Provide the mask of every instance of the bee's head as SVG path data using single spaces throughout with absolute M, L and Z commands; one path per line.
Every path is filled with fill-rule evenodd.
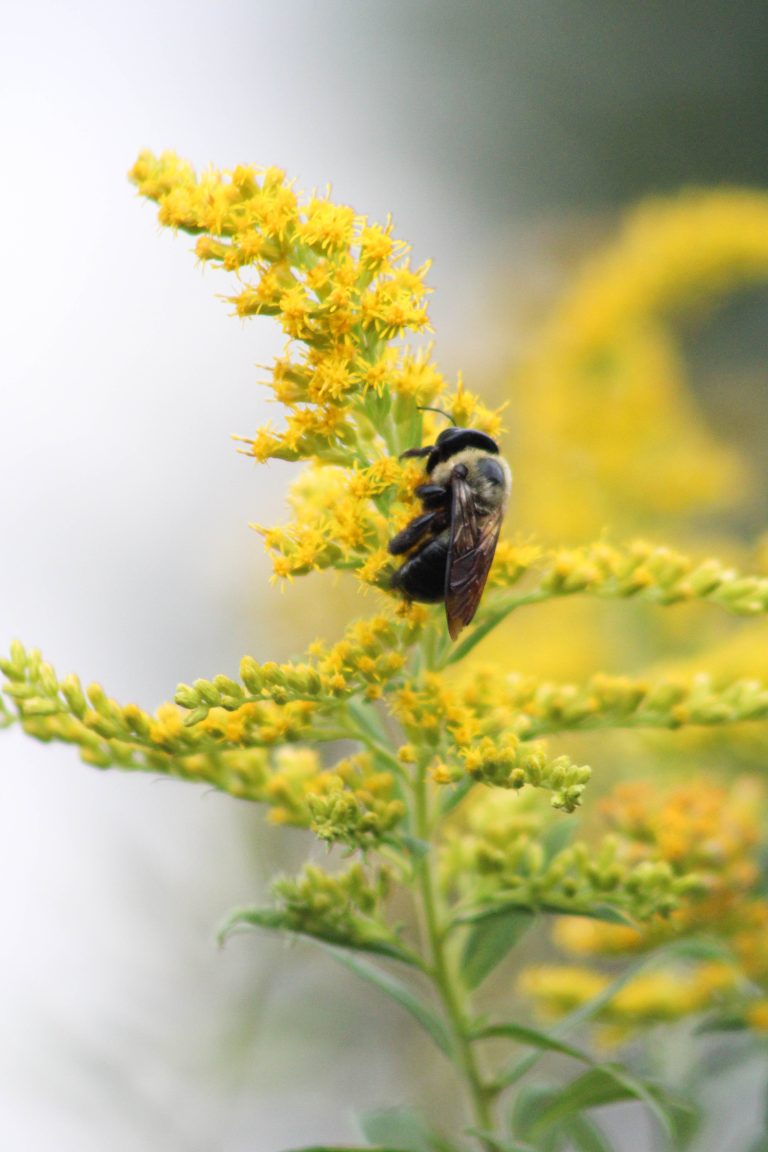
M 402 453 L 400 458 L 428 457 L 426 472 L 430 474 L 438 464 L 446 461 L 459 452 L 467 448 L 476 448 L 494 455 L 499 455 L 498 444 L 488 435 L 478 430 L 458 427 L 449 414 L 441 409 L 428 406 L 420 406 L 420 410 L 436 411 L 452 421 L 453 426 L 442 431 L 438 436 L 435 444 L 418 448 L 410 449 Z
M 439 435 L 434 446 L 430 450 L 426 468 L 429 474 L 440 463 L 446 461 L 459 452 L 467 448 L 477 448 L 494 455 L 499 455 L 499 449 L 497 443 L 487 434 L 478 430 L 452 427 L 443 430 Z

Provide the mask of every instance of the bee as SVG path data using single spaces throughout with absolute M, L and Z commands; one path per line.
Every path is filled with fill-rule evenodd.
M 389 542 L 389 552 L 395 556 L 408 554 L 403 564 L 393 575 L 391 585 L 409 599 L 427 603 L 445 602 L 448 631 L 453 641 L 475 616 L 490 570 L 511 488 L 511 472 L 496 443 L 489 435 L 478 430 L 454 426 L 440 432 L 434 445 L 411 449 L 401 454 L 401 458 L 426 457 L 427 481 L 416 488 L 415 493 L 423 505 L 423 511 Z

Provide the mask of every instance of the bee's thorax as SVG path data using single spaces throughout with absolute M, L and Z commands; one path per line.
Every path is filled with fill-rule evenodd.
M 463 477 L 472 490 L 478 510 L 486 513 L 500 508 L 505 509 L 510 492 L 512 479 L 510 469 L 503 457 L 492 455 L 480 448 L 468 447 L 452 455 L 448 460 L 438 463 L 430 474 L 430 482 L 448 487 L 455 469 L 459 468 L 461 473 L 466 473 Z

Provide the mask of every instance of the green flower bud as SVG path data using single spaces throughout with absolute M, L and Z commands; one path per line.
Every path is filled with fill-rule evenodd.
M 212 683 L 203 679 L 198 679 L 193 682 L 193 687 L 202 702 L 214 707 L 220 705 L 220 693 Z
M 259 695 L 262 689 L 264 682 L 264 678 L 260 667 L 252 657 L 246 656 L 240 661 L 240 675 L 244 685 L 252 695 Z
M 189 709 L 193 709 L 199 707 L 201 700 L 199 693 L 189 685 L 183 683 L 178 686 L 174 697 L 175 703 L 184 708 Z
M 87 702 L 78 677 L 74 675 L 69 675 L 61 682 L 60 690 L 73 714 L 81 720 L 87 709 Z

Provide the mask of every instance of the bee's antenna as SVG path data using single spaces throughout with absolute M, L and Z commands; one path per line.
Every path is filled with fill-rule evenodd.
M 417 406 L 418 410 L 425 411 L 432 411 L 442 415 L 448 419 L 454 427 L 457 427 L 456 422 L 450 414 L 439 408 L 430 406 Z

